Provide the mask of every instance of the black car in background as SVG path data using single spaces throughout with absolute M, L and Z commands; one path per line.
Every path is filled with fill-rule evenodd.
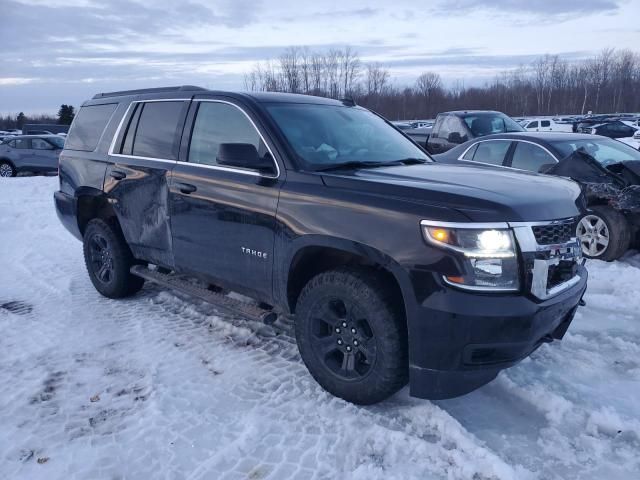
M 609 261 L 619 258 L 632 246 L 640 244 L 640 152 L 622 142 L 601 136 L 586 134 L 526 132 L 526 133 L 493 135 L 470 141 L 434 158 L 437 162 L 512 169 L 568 177 L 580 183 L 587 200 L 589 211 L 580 218 L 575 227 L 585 256 Z
M 426 144 L 426 148 L 429 153 L 436 154 L 445 152 L 458 145 L 472 139 L 488 135 L 507 132 L 520 132 L 524 131 L 523 127 L 503 113 L 495 111 L 452 111 L 438 114 L 434 125 Z
M 637 130 L 637 129 L 626 124 L 621 121 L 618 120 L 609 122 L 593 124 L 595 125 L 584 126 L 580 128 L 580 133 L 585 133 L 599 135 L 615 139 L 620 138 L 626 138 L 633 137 Z

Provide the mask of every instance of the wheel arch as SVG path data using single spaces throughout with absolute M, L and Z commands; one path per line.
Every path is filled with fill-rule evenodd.
M 309 280 L 320 273 L 339 267 L 352 265 L 362 267 L 368 267 L 382 275 L 394 291 L 394 296 L 405 315 L 408 310 L 408 299 L 412 288 L 408 275 L 398 263 L 387 255 L 373 247 L 356 242 L 324 236 L 315 236 L 298 244 L 289 257 L 286 281 L 286 305 L 291 313 L 295 313 L 297 300 L 303 288 Z
M 100 218 L 107 221 L 115 221 L 119 226 L 116 213 L 109 201 L 109 199 L 105 193 L 98 189 L 90 187 L 81 187 L 76 191 L 77 213 L 77 218 L 78 228 L 81 234 L 83 234 L 89 221 L 94 218 Z
M 0 163 L 7 163 L 12 166 L 12 167 L 16 172 L 18 169 L 15 164 L 10 158 L 6 157 L 0 157 Z

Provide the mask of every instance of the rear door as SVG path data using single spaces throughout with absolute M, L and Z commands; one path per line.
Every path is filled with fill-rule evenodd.
M 170 192 L 171 217 L 176 268 L 198 274 L 229 288 L 267 301 L 272 298 L 273 253 L 276 228 L 275 218 L 280 188 L 284 178 L 284 171 L 278 165 L 274 146 L 270 143 L 257 118 L 244 106 L 229 97 L 194 99 L 190 112 L 183 147 L 186 157 L 173 170 Z M 218 165 L 217 154 L 222 143 L 241 143 L 254 145 L 260 157 L 273 163 L 273 170 L 270 174 L 248 169 Z
M 164 266 L 174 267 L 168 203 L 169 187 L 168 181 L 171 170 L 177 162 L 182 132 L 190 99 L 166 99 L 160 100 L 133 102 L 124 117 L 110 153 L 110 163 L 106 172 L 104 186 L 118 217 L 124 235 L 136 257 Z
M 31 143 L 35 164 L 34 166 L 42 170 L 53 170 L 57 169 L 58 157 L 59 150 L 56 149 L 53 144 L 41 138 L 32 138 Z
M 31 147 L 31 138 L 17 138 L 8 143 L 12 150 L 12 160 L 14 161 L 16 168 L 29 168 L 35 166 L 35 154 Z

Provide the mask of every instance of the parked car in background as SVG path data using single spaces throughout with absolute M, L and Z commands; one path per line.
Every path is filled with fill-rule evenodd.
M 498 133 L 509 132 L 520 132 L 524 131 L 521 125 L 503 113 L 494 111 L 454 111 L 438 114 L 426 146 L 427 150 L 432 154 L 443 153 L 458 145 L 475 138 Z
M 600 125 L 619 120 L 618 116 L 607 114 L 601 115 L 594 115 L 586 116 L 580 119 L 577 123 L 574 132 L 577 133 L 591 133 L 586 130 L 596 125 Z
M 424 120 L 417 120 L 419 121 L 415 121 L 411 122 L 412 127 L 415 128 L 423 128 L 432 127 L 434 123 L 434 121 Z
M 27 135 L 35 135 L 52 134 L 67 133 L 69 129 L 70 125 L 56 124 L 44 124 L 27 124 L 23 125 L 22 130 L 22 134 Z
M 4 140 L 0 147 L 0 177 L 14 177 L 20 172 L 28 171 L 34 173 L 47 173 L 56 172 L 58 167 L 58 158 L 64 146 L 64 139 L 56 135 L 32 135 L 28 136 L 14 136 Z
M 640 152 L 616 140 L 596 135 L 560 133 L 522 133 L 494 135 L 470 141 L 434 158 L 436 162 L 484 166 L 488 168 L 514 169 L 568 177 L 580 183 L 585 194 L 589 211 L 582 216 L 575 226 L 585 256 L 609 261 L 617 259 L 632 246 L 640 244 Z
M 423 148 L 427 148 L 427 144 L 433 129 L 433 126 L 427 126 L 425 127 L 421 127 L 409 129 L 403 132 Z
M 557 123 L 552 119 L 548 118 L 534 118 L 532 119 L 528 119 L 520 123 L 526 131 L 532 131 L 536 132 L 549 131 L 570 132 L 574 131 L 572 125 L 567 123 L 563 124 Z
M 632 138 L 637 131 L 637 129 L 626 124 L 621 121 L 618 120 L 609 122 L 582 127 L 580 129 L 580 133 L 594 134 L 616 139 L 625 138 Z
M 404 131 L 405 130 L 410 130 L 414 128 L 415 128 L 411 123 L 400 121 L 393 121 L 392 124 L 397 128 Z

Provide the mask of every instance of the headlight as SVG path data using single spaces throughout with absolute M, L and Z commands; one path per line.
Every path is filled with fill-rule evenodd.
M 491 225 L 473 224 L 453 224 L 423 221 L 421 225 L 426 240 L 433 245 L 458 252 L 464 256 L 464 271 L 462 275 L 456 276 L 444 276 L 445 281 L 463 288 L 478 290 L 518 290 L 519 284 L 518 263 L 513 233 L 506 225 L 500 224 L 495 227 Z

